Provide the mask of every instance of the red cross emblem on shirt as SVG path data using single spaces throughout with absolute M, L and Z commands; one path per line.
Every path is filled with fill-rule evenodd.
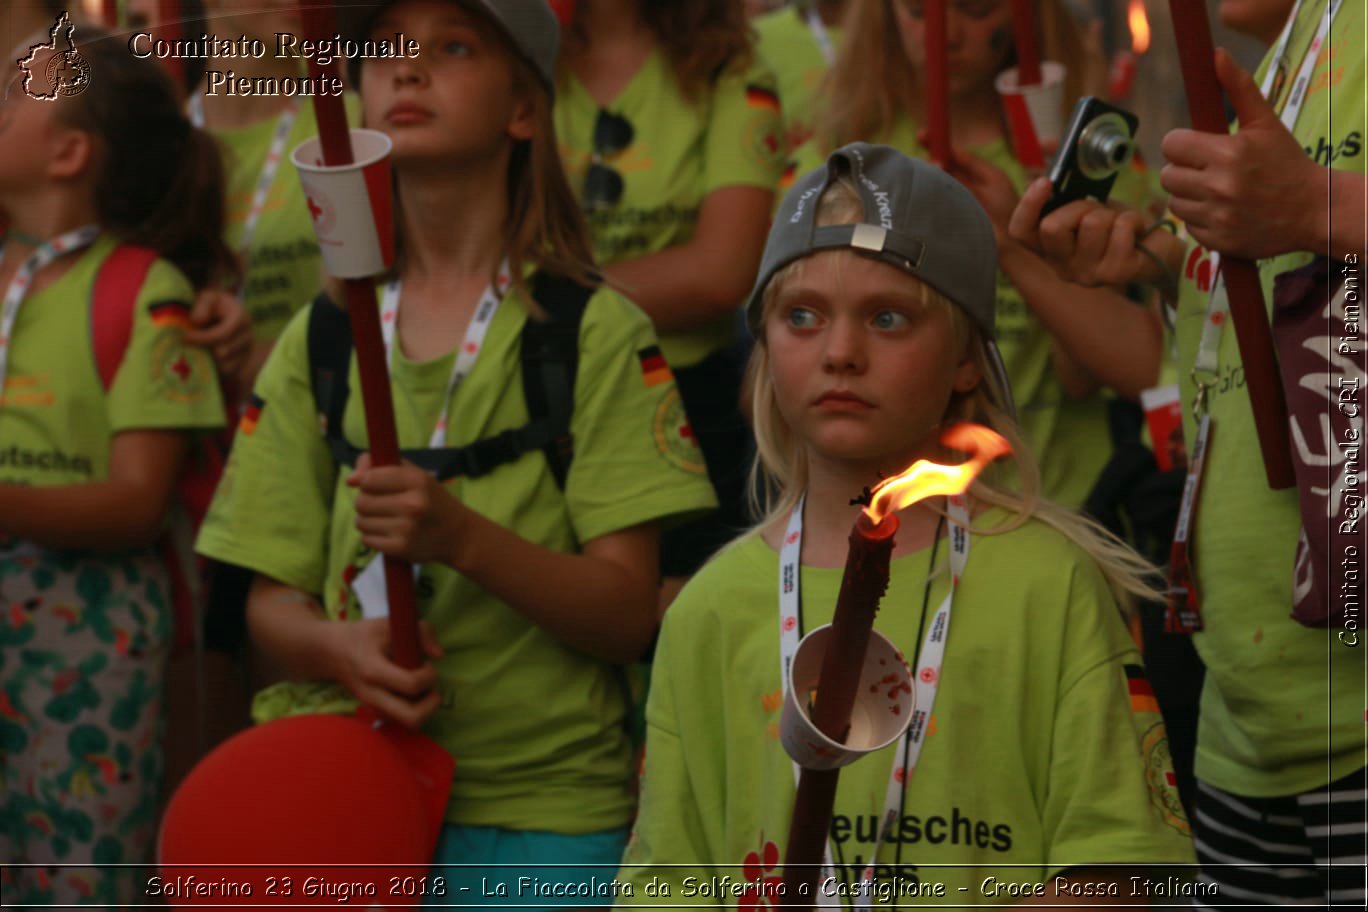
M 172 364 L 170 370 L 178 376 L 182 383 L 186 382 L 191 372 L 191 366 L 182 352 Z

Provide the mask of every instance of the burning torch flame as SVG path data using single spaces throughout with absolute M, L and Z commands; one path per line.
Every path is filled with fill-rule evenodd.
M 1129 0 L 1128 11 L 1128 24 L 1132 40 L 1131 42 L 1133 52 L 1138 55 L 1145 53 L 1150 45 L 1151 31 L 1144 0 Z
M 889 514 L 932 496 L 952 496 L 967 490 L 974 480 L 990 462 L 1011 452 L 1011 447 L 1005 439 L 989 428 L 964 422 L 947 429 L 941 439 L 945 446 L 971 454 L 969 460 L 959 465 L 944 465 L 920 459 L 902 473 L 882 481 L 873 489 L 871 503 L 862 512 L 876 526 Z

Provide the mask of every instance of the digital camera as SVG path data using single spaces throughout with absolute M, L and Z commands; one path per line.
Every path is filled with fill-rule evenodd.
M 1121 169 L 1130 163 L 1135 147 L 1134 139 L 1139 119 L 1129 112 L 1106 103 L 1092 95 L 1079 100 L 1072 113 L 1050 175 L 1053 193 L 1042 210 L 1042 216 L 1070 202 L 1088 197 L 1105 202 Z

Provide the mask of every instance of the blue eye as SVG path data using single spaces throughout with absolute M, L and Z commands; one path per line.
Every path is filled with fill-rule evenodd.
M 816 313 L 809 309 L 802 307 L 792 307 L 785 315 L 786 322 L 789 326 L 797 328 L 810 328 L 816 325 L 817 319 Z
M 877 329 L 889 330 L 901 328 L 907 325 L 909 321 L 908 316 L 898 311 L 888 310 L 884 310 L 877 313 L 872 322 Z
M 457 40 L 448 41 L 444 46 L 444 51 L 455 56 L 468 56 L 471 52 L 471 48 L 469 44 L 463 41 Z

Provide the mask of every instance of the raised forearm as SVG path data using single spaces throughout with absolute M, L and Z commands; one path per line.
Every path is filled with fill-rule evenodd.
M 337 679 L 338 673 L 331 635 L 340 624 L 326 619 L 321 606 L 312 595 L 263 576 L 254 579 L 247 601 L 247 619 L 253 641 L 285 676 L 297 680 L 320 679 Z
M 1127 398 L 1135 399 L 1157 381 L 1162 355 L 1162 324 L 1152 308 L 1138 305 L 1110 288 L 1088 288 L 1061 280 L 1048 264 L 1021 244 L 1006 243 L 1000 253 L 1000 263 L 1033 312 L 1068 357 L 1089 374 Z
M 162 529 L 169 498 L 150 496 L 144 487 L 123 482 L 110 482 L 46 487 L 8 484 L 0 485 L 0 534 L 32 542 L 45 548 L 117 551 L 147 546 L 156 541 Z
M 749 291 L 755 273 L 729 275 L 727 268 L 718 268 L 715 259 L 710 263 L 695 245 L 683 244 L 607 267 L 604 271 L 610 283 L 649 315 L 658 333 L 682 332 L 709 322 L 738 308 Z
M 658 538 L 653 529 L 640 529 L 616 535 L 631 535 L 642 566 L 630 570 L 627 562 L 614 561 L 591 553 L 566 554 L 530 542 L 510 530 L 466 508 L 460 532 L 452 538 L 448 563 L 567 645 L 607 661 L 626 662 L 639 658 L 653 635 L 657 619 L 656 598 L 657 575 L 653 567 Z

